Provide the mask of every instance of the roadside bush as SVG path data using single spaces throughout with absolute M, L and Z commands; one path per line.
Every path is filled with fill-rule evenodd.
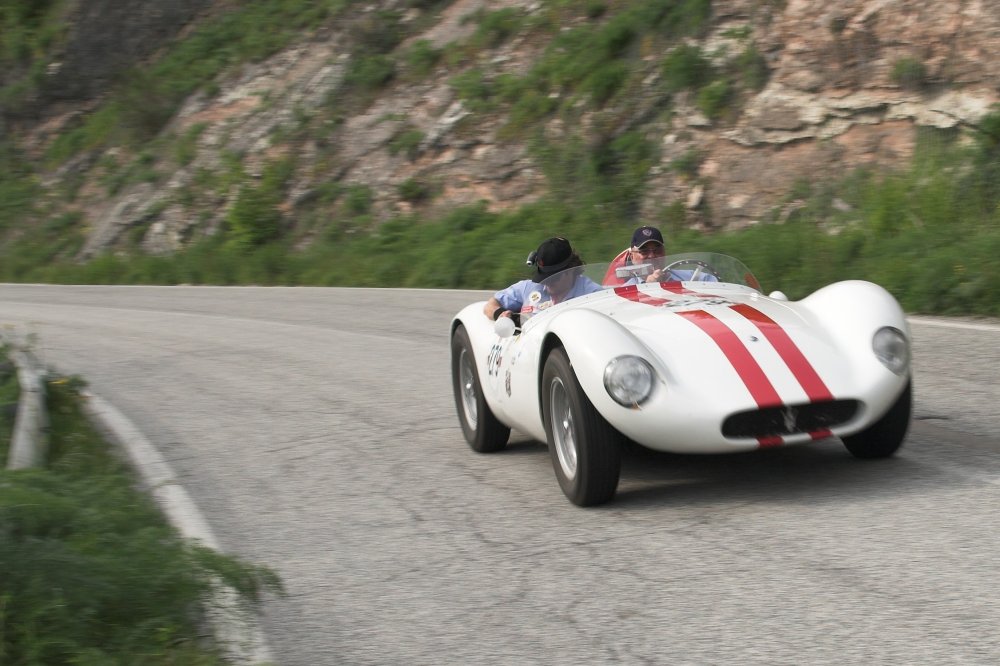
M 266 244 L 277 239 L 283 235 L 283 215 L 279 208 L 284 199 L 284 189 L 293 167 L 290 161 L 284 160 L 268 165 L 265 169 L 259 184 L 247 183 L 241 187 L 234 203 L 227 214 L 226 219 L 230 241 L 239 248 L 246 249 Z
M 79 379 L 62 378 L 47 382 L 51 448 L 49 469 L 0 473 L 0 660 L 6 664 L 130 664 L 224 666 L 223 658 L 200 638 L 198 609 L 218 578 L 253 601 L 266 592 L 281 592 L 281 582 L 272 571 L 184 542 L 168 527 L 149 498 L 135 491 L 129 472 L 86 421 L 80 410 Z

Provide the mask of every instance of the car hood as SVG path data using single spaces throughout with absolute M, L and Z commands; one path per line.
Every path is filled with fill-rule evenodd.
M 682 386 L 686 394 L 702 400 L 733 400 L 749 409 L 818 401 L 849 395 L 852 391 L 852 357 L 826 332 L 822 319 L 805 304 L 768 298 L 751 288 L 738 285 L 677 282 L 621 287 L 607 290 L 565 303 L 566 308 L 588 308 L 617 321 L 649 350 L 651 359 L 668 385 Z

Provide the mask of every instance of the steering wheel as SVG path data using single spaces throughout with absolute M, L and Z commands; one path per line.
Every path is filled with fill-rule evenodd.
M 693 270 L 692 275 L 685 280 L 690 281 L 697 281 L 703 279 L 703 274 L 711 275 L 717 281 L 723 281 L 717 269 L 705 262 L 699 260 L 689 259 L 681 259 L 671 263 L 663 269 L 664 273 L 674 273 L 674 269 L 684 269 Z

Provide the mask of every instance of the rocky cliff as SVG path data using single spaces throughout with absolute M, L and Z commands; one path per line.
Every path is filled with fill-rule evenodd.
M 786 0 L 715 0 L 710 29 L 696 43 L 721 68 L 752 45 L 766 66 L 766 85 L 743 98 L 731 113 L 710 119 L 700 112 L 691 92 L 678 91 L 665 98 L 658 65 L 665 53 L 647 52 L 648 74 L 611 115 L 606 108 L 582 113 L 578 128 L 565 128 L 554 118 L 544 129 L 551 138 L 571 130 L 585 133 L 613 116 L 616 130 L 638 129 L 660 147 L 658 162 L 649 168 L 640 216 L 651 221 L 669 204 L 684 206 L 689 225 L 705 228 L 733 228 L 753 224 L 797 205 L 788 198 L 798 180 L 820 181 L 865 164 L 885 168 L 904 165 L 912 153 L 919 128 L 973 126 L 998 100 L 999 63 L 990 56 L 1000 45 L 1000 3 L 989 0 Z M 221 78 L 213 89 L 189 98 L 163 132 L 164 137 L 197 136 L 194 154 L 187 162 L 158 161 L 161 178 L 126 188 L 110 197 L 97 185 L 100 160 L 123 160 L 118 152 L 71 164 L 50 175 L 50 185 L 81 171 L 88 179 L 75 204 L 86 216 L 90 232 L 81 256 L 87 257 L 131 237 L 152 253 L 174 252 L 191 239 L 220 227 L 236 189 L 192 190 L 209 175 L 224 171 L 228 156 L 239 155 L 248 173 L 260 176 L 267 163 L 294 152 L 295 173 L 283 210 L 290 216 L 327 183 L 370 188 L 376 220 L 417 209 L 428 216 L 482 200 L 493 210 L 510 209 L 540 198 L 549 187 L 525 140 L 503 136 L 503 113 L 476 113 L 451 84 L 464 69 L 476 67 L 492 76 L 526 73 L 546 45 L 519 32 L 465 61 L 440 64 L 432 74 L 412 81 L 402 76 L 362 103 L 352 99 L 347 116 L 331 118 L 327 111 L 341 93 L 357 25 L 345 23 L 321 31 L 266 60 Z M 395 48 L 400 51 L 421 40 L 438 49 L 469 39 L 476 27 L 469 17 L 479 10 L 509 8 L 529 16 L 544 9 L 535 0 L 458 0 L 435 7 L 435 19 Z M 37 150 L 56 133 L 69 116 L 56 116 L 25 134 L 25 143 Z M 82 80 L 71 61 L 53 69 L 50 90 Z M 170 3 L 169 25 L 178 26 L 205 3 Z M 386 2 L 378 7 L 401 10 L 404 22 L 422 26 L 422 10 L 410 3 Z M 417 200 L 400 193 L 406 182 L 436 183 L 435 196 Z M 405 131 L 418 139 L 401 151 L 398 139 Z M 694 162 L 690 169 L 672 167 L 685 158 Z M 115 3 L 93 3 L 89 14 Z M 203 215 L 192 215 L 192 195 Z M 85 50 L 100 54 L 102 47 L 92 43 Z

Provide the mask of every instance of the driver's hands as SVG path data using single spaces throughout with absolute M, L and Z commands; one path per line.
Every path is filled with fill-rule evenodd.
M 645 281 L 648 283 L 659 282 L 661 278 L 663 271 L 662 269 L 657 269 L 647 276 Z

